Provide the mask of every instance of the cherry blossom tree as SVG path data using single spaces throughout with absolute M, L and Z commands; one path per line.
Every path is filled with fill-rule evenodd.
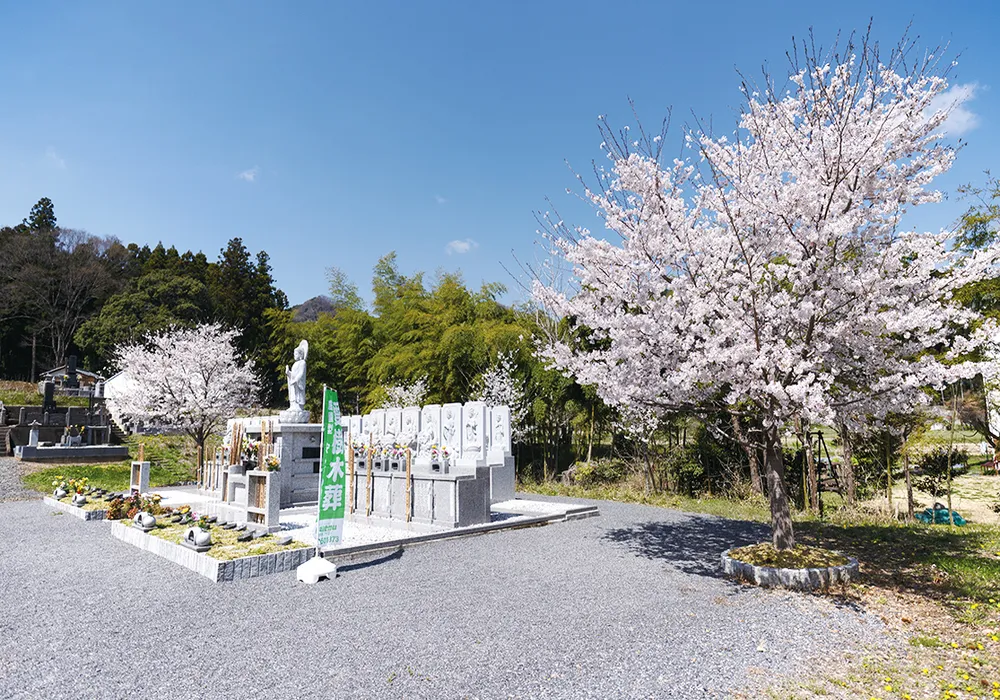
M 241 364 L 235 344 L 238 333 L 214 324 L 189 328 L 177 328 L 151 335 L 143 341 L 121 347 L 116 354 L 117 365 L 130 378 L 113 398 L 116 411 L 131 420 L 152 422 L 180 429 L 193 438 L 197 446 L 204 448 L 207 437 L 221 428 L 227 418 L 233 417 L 237 409 L 248 406 L 257 394 L 257 381 L 251 363 Z
M 603 219 L 610 240 L 547 216 L 544 234 L 552 243 L 552 253 L 572 266 L 576 287 L 566 290 L 535 281 L 534 298 L 575 329 L 573 343 L 554 339 L 542 349 L 548 359 L 583 384 L 594 384 L 609 405 L 658 411 L 725 409 L 758 421 L 775 548 L 795 546 L 779 435 L 795 420 L 863 425 L 921 400 L 923 387 L 971 371 L 967 365 L 947 365 L 925 351 L 950 347 L 953 329 L 973 323 L 973 313 L 953 301 L 955 291 L 996 264 L 995 245 L 964 256 L 949 246 L 949 234 L 901 230 L 901 217 L 913 207 L 941 199 L 930 183 L 951 166 L 956 153 L 941 131 L 953 104 L 942 103 L 948 69 L 931 53 L 912 61 L 913 46 L 904 39 L 883 62 L 877 47 L 866 37 L 826 56 L 806 45 L 803 55 L 793 54 L 787 88 L 743 82 L 743 105 L 735 134 L 716 136 L 699 127 L 689 129 L 684 140 L 694 157 L 666 162 L 662 156 L 663 134 L 613 132 L 602 118 L 600 124 L 611 167 L 595 170 L 600 184 L 583 192 Z
M 403 408 L 422 405 L 428 393 L 426 376 L 408 384 L 391 385 L 382 387 L 386 398 L 382 403 L 381 408 Z
M 525 392 L 523 380 L 518 376 L 515 362 L 512 353 L 504 353 L 499 355 L 495 363 L 483 372 L 472 395 L 472 400 L 481 401 L 491 407 L 498 406 L 506 406 L 510 409 L 511 437 L 514 442 L 519 442 L 524 436 L 526 418 L 530 407 Z

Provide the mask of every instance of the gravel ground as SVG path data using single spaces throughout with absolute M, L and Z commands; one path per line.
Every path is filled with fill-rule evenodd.
M 66 517 L 37 502 L 0 503 L 0 698 L 168 698 L 572 698 L 725 697 L 731 690 L 759 687 L 775 675 L 820 669 L 815 660 L 873 643 L 889 643 L 881 621 L 819 597 L 741 587 L 718 577 L 718 555 L 725 548 L 767 536 L 759 526 L 635 505 L 600 502 L 602 517 L 412 547 L 374 561 L 342 566 L 338 579 L 306 587 L 290 573 L 219 585 L 111 537 L 107 524 Z
M 0 502 L 4 501 L 34 499 L 42 498 L 37 492 L 24 488 L 21 482 L 21 464 L 12 457 L 0 456 Z

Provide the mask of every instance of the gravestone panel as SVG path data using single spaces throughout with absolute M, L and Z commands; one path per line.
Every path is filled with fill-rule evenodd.
M 484 466 L 486 458 L 488 442 L 486 416 L 486 405 L 481 402 L 469 402 L 463 406 L 461 427 L 462 433 L 462 447 L 460 453 L 461 457 L 457 461 L 458 466 Z
M 462 441 L 462 432 L 461 428 L 462 418 L 462 405 L 457 403 L 450 403 L 443 406 L 441 410 L 441 443 L 448 448 L 453 455 L 457 455 L 461 454 Z

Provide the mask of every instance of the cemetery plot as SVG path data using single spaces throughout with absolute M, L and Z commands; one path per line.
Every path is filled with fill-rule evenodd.
M 187 525 L 158 523 L 147 533 L 127 522 L 118 521 L 111 524 L 113 536 L 180 565 L 216 582 L 233 581 L 292 570 L 309 559 L 313 555 L 315 548 L 287 537 L 264 534 L 254 538 L 251 530 L 227 530 L 217 527 L 211 529 L 212 547 L 203 553 L 183 545 L 182 541 L 188 529 Z

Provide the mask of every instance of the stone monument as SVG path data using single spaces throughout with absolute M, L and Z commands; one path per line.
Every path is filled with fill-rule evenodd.
M 306 395 L 306 363 L 308 352 L 308 341 L 303 339 L 294 352 L 294 363 L 290 368 L 286 365 L 286 372 L 289 395 L 289 408 L 279 414 L 279 422 L 283 424 L 304 424 L 309 422 L 309 412 L 305 409 Z

